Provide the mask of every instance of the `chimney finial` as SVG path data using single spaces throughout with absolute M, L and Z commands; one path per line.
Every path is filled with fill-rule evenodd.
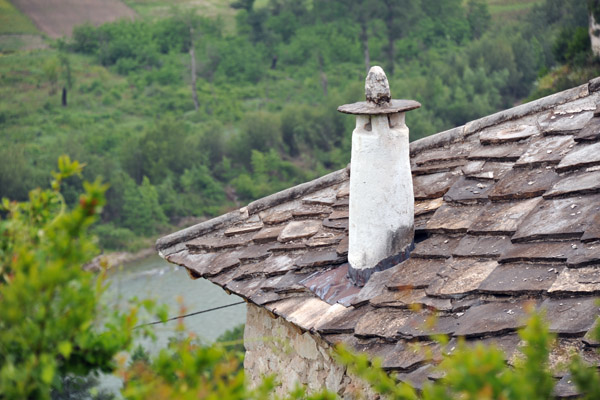
M 369 71 L 365 81 L 365 93 L 367 102 L 373 103 L 379 106 L 388 105 L 391 99 L 391 95 L 388 80 L 386 75 L 382 68 L 378 66 L 372 66 Z
M 370 69 L 365 82 L 366 101 L 339 106 L 337 111 L 356 115 L 356 126 L 352 135 L 352 150 L 350 172 L 349 225 L 348 276 L 357 285 L 364 285 L 373 273 L 393 266 L 407 258 L 414 245 L 414 198 L 410 165 L 409 144 L 409 131 L 405 123 L 405 112 L 420 107 L 418 102 L 411 100 L 391 100 L 388 80 L 381 67 L 375 66 Z

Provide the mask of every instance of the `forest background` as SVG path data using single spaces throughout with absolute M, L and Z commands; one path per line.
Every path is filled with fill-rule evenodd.
M 92 181 L 100 175 L 110 186 L 101 222 L 93 227 L 103 249 L 136 249 L 151 244 L 151 237 L 240 206 L 252 200 L 344 167 L 349 161 L 353 119 L 335 111 L 338 105 L 363 100 L 365 75 L 369 65 L 382 65 L 388 74 L 393 97 L 416 99 L 424 106 L 406 117 L 412 141 L 544 95 L 578 85 L 600 74 L 600 66 L 590 53 L 587 2 L 575 0 L 465 0 L 237 0 L 231 3 L 205 1 L 210 12 L 196 13 L 192 3 L 143 0 L 126 0 L 139 15 L 135 20 L 75 28 L 72 37 L 53 41 L 43 49 L 23 50 L 15 40 L 0 40 L 0 196 L 23 201 L 33 187 L 49 187 L 48 173 L 62 153 L 87 163 L 82 175 L 73 175 L 61 183 L 67 204 L 76 204 L 84 180 Z M 6 0 L 0 0 L 4 23 L 0 24 L 0 34 L 36 33 L 36 27 Z

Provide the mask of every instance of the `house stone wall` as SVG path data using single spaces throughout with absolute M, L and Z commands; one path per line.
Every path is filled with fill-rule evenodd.
M 345 399 L 378 399 L 377 395 L 372 392 L 365 383 L 347 373 L 346 368 L 336 362 L 331 355 L 331 347 L 321 339 L 307 332 L 303 332 L 297 327 L 279 317 L 275 317 L 266 310 L 251 304 L 247 304 L 247 318 L 244 335 L 244 342 L 246 349 L 244 364 L 247 378 L 251 385 L 257 385 L 266 376 L 275 374 L 279 383 L 276 394 L 281 396 L 295 388 L 297 384 L 305 385 L 311 393 L 326 388 Z

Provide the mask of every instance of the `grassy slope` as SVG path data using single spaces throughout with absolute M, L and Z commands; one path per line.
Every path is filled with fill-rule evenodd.
M 543 0 L 487 0 L 487 2 L 491 16 L 496 21 L 508 21 L 516 19 L 525 14 L 536 4 L 543 3 Z
M 32 21 L 23 14 L 7 0 L 0 0 L 0 35 L 9 34 L 37 34 L 39 33 Z

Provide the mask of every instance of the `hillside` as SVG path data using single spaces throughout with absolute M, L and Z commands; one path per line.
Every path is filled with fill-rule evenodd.
M 423 108 L 408 115 L 411 141 L 511 106 L 530 96 L 540 96 L 561 85 L 576 83 L 599 71 L 580 37 L 569 33 L 586 29 L 587 11 L 583 2 L 550 0 L 528 3 L 528 10 L 512 0 L 490 2 L 453 0 L 394 3 L 387 10 L 384 3 L 355 0 L 269 1 L 237 1 L 234 8 L 222 8 L 223 1 L 177 1 L 178 8 L 165 8 L 166 1 L 127 0 L 127 5 L 139 15 L 135 20 L 76 28 L 72 39 L 50 42 L 51 48 L 32 51 L 15 51 L 1 46 L 0 67 L 0 155 L 6 162 L 0 164 L 0 197 L 23 199 L 31 187 L 47 185 L 47 171 L 52 169 L 58 156 L 65 153 L 87 164 L 83 178 L 91 180 L 100 175 L 111 185 L 102 224 L 96 228 L 105 248 L 135 247 L 135 238 L 154 234 L 189 217 L 204 218 L 347 165 L 353 118 L 335 112 L 338 105 L 362 99 L 366 63 L 383 65 L 389 75 L 393 96 L 421 101 Z M 74 203 L 83 180 L 75 177 L 65 182 L 66 200 Z M 567 69 L 570 77 L 549 85 L 537 76 L 562 70 Z M 24 16 L 14 8 L 14 31 L 32 29 Z M 196 74 L 191 73 L 191 54 L 196 62 Z

